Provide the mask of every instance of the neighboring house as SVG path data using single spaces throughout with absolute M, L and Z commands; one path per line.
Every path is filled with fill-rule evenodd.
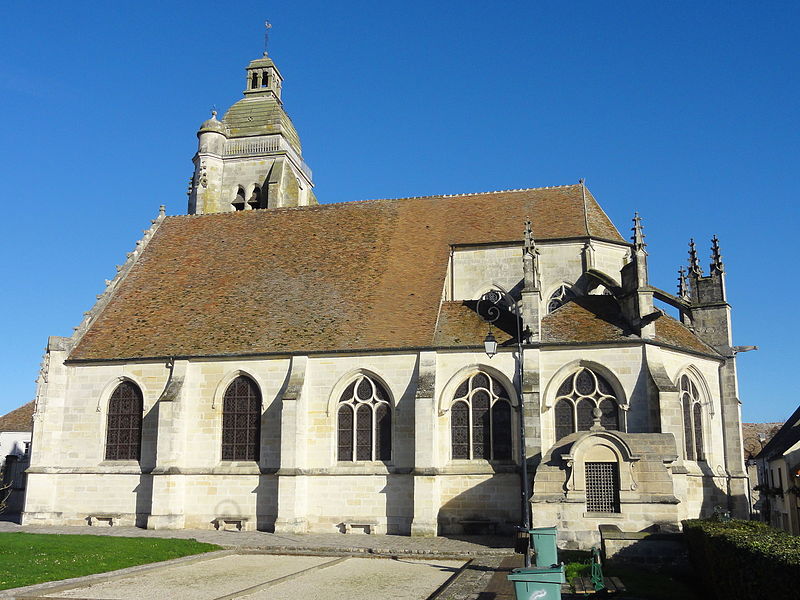
M 22 510 L 25 485 L 25 470 L 28 464 L 33 422 L 34 402 L 30 402 L 1 417 L 0 418 L 0 469 L 3 473 L 2 484 L 10 484 L 12 492 L 7 501 L 6 513 L 18 513 Z
M 761 492 L 759 486 L 758 469 L 755 457 L 774 436 L 783 424 L 779 423 L 742 423 L 742 432 L 744 456 L 750 490 L 750 498 L 751 514 L 753 518 L 758 518 L 763 505 Z
M 777 527 L 794 534 L 800 534 L 800 406 L 754 458 L 758 471 L 758 486 L 761 496 L 759 509 L 764 520 Z
M 200 127 L 187 215 L 166 217 L 163 210 L 71 337 L 50 337 L 40 377 L 25 524 L 83 524 L 97 518 L 156 529 L 211 527 L 220 523 L 283 532 L 367 530 L 416 535 L 457 534 L 483 527 L 509 531 L 521 520 L 521 454 L 530 470 L 534 526 L 558 525 L 571 546 L 597 544 L 599 524 L 612 522 L 629 531 L 710 514 L 720 505 L 745 518 L 748 512 L 735 362 L 722 258 L 714 237 L 709 275 L 704 274 L 692 241 L 688 274 L 682 271 L 677 296 L 650 284 L 642 223 L 635 217 L 633 242 L 624 239 L 584 184 L 497 192 L 317 205 L 310 170 L 303 162 L 299 137 L 282 106 L 280 73 L 267 55 L 247 65 L 245 95 L 218 121 L 215 114 Z M 495 357 L 484 352 L 488 329 L 500 344 Z M 655 308 L 655 299 L 675 307 L 678 320 Z

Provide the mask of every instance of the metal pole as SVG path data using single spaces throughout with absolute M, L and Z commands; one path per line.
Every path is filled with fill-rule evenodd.
M 517 400 L 519 404 L 519 456 L 521 473 L 522 503 L 522 527 L 526 532 L 531 528 L 530 505 L 528 501 L 528 458 L 525 446 L 525 401 L 522 391 L 522 376 L 525 371 L 522 350 L 522 324 L 520 323 L 522 316 L 518 302 L 500 285 L 495 283 L 491 285 L 499 292 L 501 297 L 510 305 L 514 307 L 514 313 L 517 323 L 517 376 L 514 385 L 514 389 L 517 393 Z M 500 314 L 495 307 L 493 315 L 490 307 L 489 318 L 483 317 L 490 323 L 496 321 Z M 531 555 L 529 550 L 525 555 L 525 567 L 531 567 Z M 496 304 L 495 300 L 490 300 L 491 304 Z M 488 296 L 491 292 L 487 292 L 484 297 Z
M 514 307 L 517 327 L 517 348 L 518 352 L 517 367 L 517 377 L 515 383 L 515 389 L 517 393 L 519 408 L 519 432 L 520 446 L 519 451 L 521 474 L 522 526 L 526 531 L 530 529 L 530 512 L 528 491 L 529 487 L 526 446 L 524 411 L 523 380 L 524 367 L 521 320 L 521 314 L 519 304 L 504 288 L 495 283 L 494 285 L 508 302 Z M 531 566 L 530 551 L 524 553 L 524 564 L 526 568 Z

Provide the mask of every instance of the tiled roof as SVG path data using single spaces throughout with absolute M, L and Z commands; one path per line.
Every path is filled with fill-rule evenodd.
M 748 460 L 755 457 L 765 445 L 770 440 L 774 437 L 781 427 L 782 423 L 774 423 L 742 423 L 742 432 L 744 455 L 744 459 Z M 761 442 L 758 435 L 764 435 L 765 441 Z
M 291 120 L 284 110 L 282 105 L 271 95 L 245 97 L 232 105 L 223 117 L 222 122 L 228 127 L 229 137 L 234 138 L 258 135 L 283 134 L 297 152 L 301 153 L 301 145 L 299 137 Z
M 615 341 L 627 338 L 631 331 L 620 310 L 619 306 L 613 298 L 606 296 L 583 296 L 574 299 L 542 318 L 542 341 L 567 343 L 572 342 L 594 342 Z
M 8 431 L 9 432 L 28 432 L 32 431 L 32 426 L 34 407 L 34 402 L 32 401 L 0 417 L 0 432 Z
M 541 339 L 543 343 L 598 343 L 637 339 L 623 316 L 616 299 L 603 295 L 578 296 L 552 313 L 543 316 L 541 323 Z M 474 310 L 474 302 L 444 302 L 436 329 L 435 345 L 439 347 L 480 346 L 487 332 L 487 326 Z M 684 349 L 715 355 L 715 351 L 699 339 L 696 335 L 670 316 L 663 314 L 656 319 L 656 341 Z M 509 319 L 507 323 L 498 324 L 493 330 L 499 344 L 513 343 L 516 325 Z
M 770 460 L 781 455 L 800 440 L 800 406 L 795 411 L 789 418 L 766 444 L 762 450 L 757 454 L 755 458 Z
M 71 353 L 73 360 L 305 352 L 427 347 L 432 344 L 451 245 L 521 240 L 524 220 L 530 216 L 536 240 L 592 236 L 620 241 L 624 240 L 587 190 L 588 219 L 585 215 L 581 185 L 570 186 L 455 196 L 366 201 L 307 207 L 166 218 L 112 298 Z

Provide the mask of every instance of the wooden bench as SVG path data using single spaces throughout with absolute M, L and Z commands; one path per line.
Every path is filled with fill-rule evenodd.
M 348 534 L 352 532 L 353 528 L 360 529 L 366 534 L 378 534 L 378 523 L 376 520 L 358 519 L 345 519 L 339 525 L 340 529 L 343 533 Z
M 587 595 L 595 593 L 594 585 L 592 584 L 591 577 L 577 577 L 573 579 L 572 584 L 574 586 L 576 595 Z M 604 585 L 609 592 L 623 592 L 627 590 L 624 585 L 618 577 L 604 577 Z
M 488 519 L 466 519 L 458 521 L 463 528 L 464 534 L 471 535 L 492 534 L 496 534 L 497 523 Z
M 87 516 L 87 521 L 90 526 L 102 526 L 111 527 L 117 524 L 118 526 L 120 516 L 119 514 L 99 513 L 94 513 Z
M 249 518 L 241 516 L 217 516 L 212 522 L 217 530 L 230 531 L 246 531 Z

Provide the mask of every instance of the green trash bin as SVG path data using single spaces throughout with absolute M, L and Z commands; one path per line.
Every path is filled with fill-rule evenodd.
M 514 582 L 515 600 L 561 600 L 561 585 L 565 582 L 564 565 L 553 567 L 516 569 L 507 576 L 509 581 Z
M 557 550 L 557 527 L 539 527 L 530 529 L 531 542 L 535 553 L 535 563 L 536 567 L 549 567 L 558 563 Z

